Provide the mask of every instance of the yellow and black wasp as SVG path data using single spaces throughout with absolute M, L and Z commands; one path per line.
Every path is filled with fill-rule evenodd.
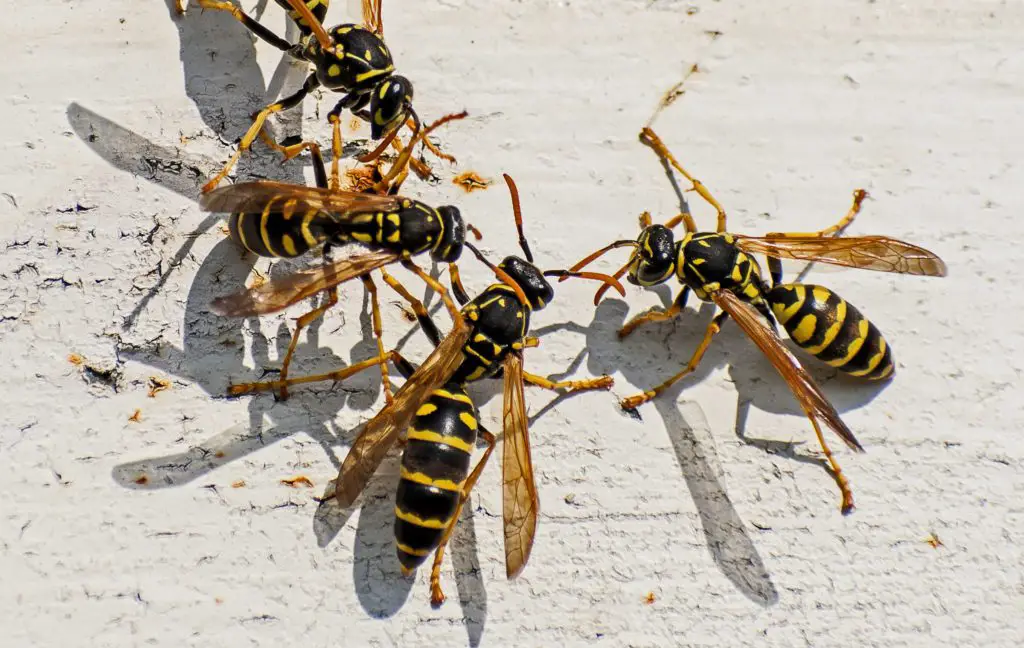
M 224 187 L 201 197 L 200 205 L 205 211 L 230 213 L 228 234 L 245 249 L 262 257 L 297 257 L 323 244 L 326 260 L 331 246 L 357 244 L 368 249 L 367 253 L 326 264 L 321 287 L 311 291 L 297 290 L 294 277 L 289 278 L 289 288 L 261 286 L 215 300 L 211 308 L 221 315 L 241 317 L 272 313 L 325 290 L 328 297 L 323 304 L 299 318 L 281 368 L 281 378 L 285 380 L 301 331 L 338 302 L 337 285 L 358 277 L 370 294 L 373 325 L 380 358 L 385 356 L 376 287 L 368 273 L 380 269 L 385 282 L 394 285 L 398 283 L 383 267 L 398 261 L 421 276 L 426 276 L 410 259 L 427 251 L 435 262 L 448 263 L 455 293 L 465 295 L 455 263 L 461 256 L 467 227 L 458 208 L 449 205 L 436 208 L 406 197 L 376 193 L 396 190 L 395 176 L 404 173 L 407 150 L 367 194 L 340 190 L 336 155 L 329 185 L 319 147 L 310 143 L 317 188 L 267 181 L 244 183 Z M 443 117 L 418 133 L 413 143 L 444 122 L 464 115 L 458 114 Z M 391 390 L 385 363 L 380 364 L 386 397 L 390 402 Z M 248 393 L 251 384 L 232 385 L 231 394 Z M 280 398 L 287 398 L 287 387 L 281 387 Z
M 630 411 L 650 400 L 695 370 L 712 340 L 730 316 L 757 345 L 784 378 L 810 420 L 842 494 L 841 510 L 846 514 L 854 509 L 852 492 L 820 429 L 820 419 L 854 450 L 862 451 L 860 444 L 795 356 L 785 347 L 775 330 L 776 319 L 800 348 L 843 372 L 869 380 L 882 380 L 893 376 L 894 367 L 891 350 L 879 330 L 853 306 L 825 286 L 782 282 L 781 259 L 813 261 L 869 270 L 929 276 L 946 276 L 946 267 L 939 257 L 923 248 L 885 236 L 838 237 L 839 233 L 855 218 L 867 193 L 857 190 L 850 211 L 832 227 L 813 233 L 772 233 L 760 238 L 727 232 L 725 211 L 703 184 L 684 170 L 650 127 L 642 129 L 640 139 L 693 184 L 691 188 L 716 209 L 719 221 L 715 232 L 698 232 L 692 216 L 686 211 L 662 225 L 652 224 L 647 213 L 641 219 L 642 231 L 637 239 L 617 241 L 591 254 L 570 269 L 576 272 L 611 249 L 626 247 L 634 249 L 628 261 L 614 276 L 619 277 L 628 271 L 628 280 L 635 285 L 654 286 L 675 278 L 684 286 L 669 309 L 647 312 L 626 323 L 618 333 L 623 338 L 644 322 L 668 320 L 682 312 L 691 291 L 701 300 L 714 302 L 719 310 L 685 368 L 658 386 L 620 401 L 623 408 Z M 763 280 L 754 253 L 766 254 L 772 284 Z M 676 241 L 672 229 L 682 223 L 686 229 L 682 240 Z M 604 286 L 595 297 L 596 304 L 604 291 Z
M 263 129 L 269 115 L 298 106 L 306 96 L 320 86 L 344 95 L 327 115 L 336 133 L 340 135 L 340 113 L 346 109 L 371 124 L 371 139 L 384 141 L 374 152 L 359 159 L 368 162 L 385 149 L 403 125 L 409 121 L 415 133 L 419 128 L 419 120 L 412 106 L 413 86 L 407 78 L 395 74 L 392 56 L 383 38 L 382 0 L 362 0 L 363 25 L 346 23 L 327 30 L 322 25 L 328 6 L 328 0 L 275 0 L 298 26 L 302 34 L 300 41 L 293 44 L 279 37 L 230 2 L 219 0 L 197 0 L 204 9 L 227 11 L 255 35 L 295 58 L 311 63 L 315 68 L 298 91 L 263 108 L 255 117 L 252 125 L 241 139 L 236 151 L 219 173 L 202 188 L 203 193 L 211 191 L 226 177 L 242 153 L 250 148 L 259 135 L 267 144 L 291 158 L 301 152 L 303 145 L 283 146 L 275 142 Z M 452 159 L 435 148 L 428 140 L 426 145 L 443 158 Z
M 336 498 L 342 506 L 349 506 L 356 500 L 390 448 L 400 442 L 404 447 L 395 513 L 397 553 L 404 573 L 410 573 L 434 554 L 431 576 L 431 601 L 438 605 L 445 599 L 440 584 L 440 567 L 445 549 L 463 506 L 494 448 L 496 438 L 481 425 L 475 405 L 466 390 L 466 384 L 488 378 L 503 377 L 503 510 L 507 577 L 515 578 L 527 564 L 536 531 L 538 504 L 528 437 L 524 382 L 553 390 L 610 389 L 613 380 L 607 376 L 587 380 L 554 382 L 523 370 L 523 349 L 539 345 L 539 339 L 529 336 L 531 314 L 551 302 L 554 292 L 546 277 L 579 277 L 607 282 L 624 294 L 618 281 L 604 274 L 537 269 L 523 233 L 518 197 L 512 178 L 504 176 L 512 193 L 518 233 L 525 259 L 511 255 L 494 267 L 470 241 L 465 244 L 500 279 L 459 309 L 440 285 L 435 286 L 453 319 L 452 329 L 443 339 L 428 315 L 420 324 L 436 348 L 417 370 L 394 350 L 387 356 L 407 378 L 392 402 L 368 422 L 343 461 L 336 486 Z M 323 380 L 343 380 L 381 361 L 376 358 L 330 373 L 259 384 L 261 389 L 275 390 L 284 386 Z M 330 281 L 327 270 L 319 269 L 296 276 L 297 282 L 317 290 Z M 488 447 L 471 472 L 468 467 L 478 434 Z M 425 313 L 422 304 L 406 291 L 394 286 L 416 313 Z M 268 282 L 265 286 L 288 295 L 292 288 L 290 280 Z

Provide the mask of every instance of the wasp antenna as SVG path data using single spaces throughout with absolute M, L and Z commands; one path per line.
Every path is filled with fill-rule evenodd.
M 513 289 L 518 299 L 524 304 L 529 304 L 529 303 L 520 285 L 509 275 L 506 272 L 489 261 L 477 247 L 470 242 L 466 241 L 465 244 L 481 262 L 489 268 L 501 282 L 507 285 Z
M 464 119 L 468 114 L 467 110 L 462 112 L 445 115 L 422 129 L 418 129 L 408 144 L 402 151 L 398 158 L 389 169 L 387 174 L 373 188 L 376 193 L 385 190 L 407 164 L 408 164 L 415 146 L 434 130 L 450 121 Z M 417 118 L 415 123 L 419 123 Z
M 515 221 L 519 239 L 519 244 L 528 262 L 533 263 L 534 259 L 523 231 L 523 223 L 521 210 L 518 190 L 516 185 L 511 177 L 507 173 L 503 173 L 503 177 L 509 189 L 511 197 Z
M 594 252 L 572 266 L 568 271 L 575 272 L 580 270 L 611 250 L 623 247 L 632 247 L 636 248 L 639 244 L 634 240 L 618 240 Z M 564 275 L 559 281 L 564 281 Z M 631 256 L 630 262 L 633 260 Z
M 560 281 L 569 278 L 579 278 L 600 281 L 605 284 L 602 288 L 606 290 L 609 286 L 614 287 L 624 298 L 625 294 L 624 288 L 616 277 L 602 273 L 588 272 L 580 272 L 565 270 L 550 270 L 542 273 L 545 276 L 555 276 L 560 277 Z

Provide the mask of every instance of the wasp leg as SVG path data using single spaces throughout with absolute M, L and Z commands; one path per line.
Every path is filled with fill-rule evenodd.
M 851 513 L 855 507 L 851 488 L 849 482 L 832 453 L 825 439 L 819 424 L 813 415 L 805 410 L 806 413 L 814 429 L 823 452 L 829 464 L 831 472 L 838 486 L 841 493 L 841 513 L 844 515 Z
M 766 234 L 764 238 L 818 237 L 823 238 L 840 234 L 855 218 L 859 213 L 862 203 L 868 195 L 866 191 L 862 189 L 856 189 L 853 193 L 853 199 L 852 204 L 848 211 L 837 223 L 825 229 L 814 232 L 775 232 Z
M 433 175 L 432 169 L 423 162 L 414 157 L 410 156 L 407 167 L 403 169 L 400 178 L 395 180 L 394 185 L 400 186 L 408 174 L 409 167 L 413 168 L 412 169 L 421 180 L 429 180 Z M 403 149 L 400 139 L 396 137 L 392 142 L 392 146 L 400 155 Z M 427 138 L 422 138 L 425 143 Z
M 691 183 L 690 191 L 695 191 L 717 211 L 717 232 L 725 232 L 727 218 L 725 210 L 713 196 L 702 182 L 688 173 L 679 163 L 661 140 L 650 127 L 644 127 L 639 137 L 640 141 L 652 148 L 659 157 L 673 167 Z
M 414 313 L 421 328 L 434 346 L 438 346 L 441 342 L 442 337 L 440 333 L 424 305 L 420 300 L 415 297 L 396 279 L 383 269 L 380 270 L 384 281 L 407 302 L 408 302 Z
M 473 488 L 496 445 L 496 439 L 494 435 L 481 427 L 480 436 L 487 444 L 486 450 L 473 470 L 463 483 L 458 504 L 452 517 L 441 538 L 440 544 L 436 549 L 430 577 L 431 603 L 435 606 L 439 606 L 446 600 L 440 584 L 440 570 L 446 546 L 460 517 L 463 506 L 468 499 Z
M 669 229 L 675 228 L 680 222 L 684 222 L 685 231 L 688 233 L 695 233 L 697 230 L 695 222 L 692 216 L 689 212 L 682 212 L 664 223 L 664 226 Z
M 432 289 L 437 292 L 444 303 L 453 321 L 458 322 L 462 320 L 461 313 L 449 294 L 445 287 L 410 260 L 407 259 L 402 261 L 402 265 L 414 273 Z
M 264 382 L 244 383 L 233 385 L 229 388 L 229 395 L 234 396 L 257 392 L 279 390 L 286 387 L 302 384 L 324 381 L 331 381 L 340 382 L 364 370 L 377 366 L 383 362 L 394 359 L 395 352 L 389 352 L 384 359 L 376 357 L 357 363 L 345 368 L 325 373 Z
M 459 304 L 463 306 L 469 302 L 470 298 L 461 280 L 461 276 L 457 264 L 453 262 L 449 264 L 449 272 L 451 288 L 454 295 Z
M 213 190 L 229 173 L 243 152 L 249 149 L 264 127 L 266 120 L 271 114 L 285 110 L 300 104 L 304 97 L 320 85 L 315 74 L 310 74 L 299 91 L 264 108 L 257 114 L 250 128 L 241 139 L 235 152 L 225 165 L 221 171 L 202 188 L 202 193 L 207 193 Z
M 785 232 L 766 233 L 765 238 L 816 237 L 822 238 L 840 235 L 845 228 L 849 226 L 859 213 L 863 201 L 868 195 L 864 189 L 858 189 L 853 192 L 853 202 L 847 213 L 835 224 L 825 229 L 814 232 L 803 233 Z M 767 256 L 768 267 L 773 287 L 781 283 L 783 270 L 781 261 L 777 257 Z
M 198 0 L 198 4 L 204 9 L 208 9 L 228 12 L 255 35 L 280 50 L 290 53 L 293 44 L 281 38 L 243 12 L 240 8 L 228 2 L 213 0 Z M 176 0 L 178 13 L 184 13 L 184 0 Z
M 712 320 L 707 329 L 704 337 L 684 369 L 661 384 L 648 391 L 624 399 L 619 403 L 623 410 L 632 410 L 654 398 L 680 380 L 694 371 L 699 364 L 714 336 L 721 330 L 721 326 L 728 314 L 723 311 L 716 315 Z
M 427 149 L 431 151 L 437 158 L 444 160 L 452 164 L 457 164 L 456 158 L 450 154 L 444 152 L 428 138 L 424 138 L 423 142 Z M 415 121 L 410 118 L 405 124 L 412 130 L 415 131 L 416 126 Z
M 378 356 L 381 360 L 380 369 L 386 404 L 390 404 L 393 398 L 392 387 L 387 368 L 387 353 L 384 347 L 382 333 L 382 323 L 376 286 L 371 277 L 367 274 L 360 277 L 370 297 L 373 333 L 378 350 Z
M 575 392 L 580 391 L 604 389 L 609 389 L 613 385 L 613 381 L 612 377 L 605 375 L 594 378 L 582 380 L 571 380 L 554 382 L 544 377 L 529 373 L 524 371 L 523 378 L 526 383 L 554 391 L 559 391 L 566 390 Z
M 618 335 L 620 339 L 627 337 L 640 325 L 648 322 L 665 321 L 677 317 L 685 307 L 689 292 L 689 287 L 684 287 L 668 309 L 664 310 L 652 310 L 635 317 L 628 322 L 619 330 Z
M 327 300 L 318 307 L 297 319 L 295 329 L 293 333 L 281 368 L 279 382 L 283 383 L 279 391 L 279 400 L 286 400 L 289 396 L 287 388 L 288 373 L 291 361 L 297 345 L 301 331 L 313 322 L 323 316 L 325 312 L 338 303 L 337 286 L 327 289 Z M 386 375 L 386 369 L 382 368 L 382 374 Z M 383 349 L 380 356 L 383 357 Z

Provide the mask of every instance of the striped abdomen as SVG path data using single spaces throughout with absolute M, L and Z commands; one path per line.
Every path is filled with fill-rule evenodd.
M 333 222 L 328 215 L 321 212 L 294 213 L 266 210 L 262 213 L 235 213 L 230 216 L 228 223 L 230 237 L 245 249 L 260 256 L 290 258 L 299 256 L 323 243 L 327 238 Z
M 827 288 L 818 285 L 798 284 L 781 284 L 773 288 L 765 295 L 775 316 L 798 346 L 826 363 L 851 375 L 873 380 L 884 379 L 892 375 L 895 368 L 890 349 L 879 330 L 852 305 Z
M 471 455 L 477 436 L 476 409 L 462 385 L 451 384 L 434 391 L 418 410 L 409 428 L 401 466 L 401 475 L 396 498 L 395 535 L 398 555 L 403 571 L 407 573 L 422 564 L 437 547 L 457 508 L 463 483 L 469 474 Z

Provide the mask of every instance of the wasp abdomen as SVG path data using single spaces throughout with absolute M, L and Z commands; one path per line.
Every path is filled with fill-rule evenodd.
M 432 394 L 419 408 L 408 432 L 401 467 L 401 477 L 397 493 L 395 531 L 399 561 L 406 572 L 420 566 L 438 546 L 445 529 L 449 525 L 457 507 L 463 483 L 469 474 L 471 455 L 477 436 L 476 410 L 464 388 L 451 383 Z
M 774 286 L 766 295 L 774 315 L 797 345 L 815 357 L 851 375 L 871 380 L 885 379 L 891 376 L 895 369 L 890 348 L 879 330 L 851 304 L 824 286 L 791 283 Z
M 331 222 L 328 216 L 316 212 L 300 214 L 266 210 L 262 213 L 233 213 L 228 220 L 229 236 L 246 250 L 263 257 L 276 257 L 291 258 L 299 256 L 323 243 L 327 238 Z
M 305 20 L 292 8 L 286 0 L 275 0 L 277 4 L 287 11 L 289 16 L 298 26 L 303 34 L 307 35 L 311 33 L 310 26 L 306 24 Z M 321 22 L 325 19 L 329 4 L 329 0 L 307 0 L 304 2 L 316 19 Z

